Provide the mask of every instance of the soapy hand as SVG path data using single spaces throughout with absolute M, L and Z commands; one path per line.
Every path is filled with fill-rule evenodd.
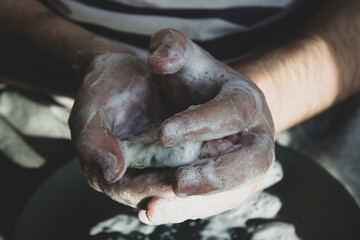
M 155 34 L 152 39 L 148 60 L 150 68 L 160 76 L 163 85 L 174 91 L 166 91 L 169 99 L 174 98 L 178 99 L 177 92 L 180 86 L 187 93 L 186 98 L 193 106 L 175 115 L 164 122 L 160 129 L 159 138 L 165 147 L 174 147 L 188 142 L 207 141 L 208 151 L 202 154 L 203 159 L 179 168 L 176 173 L 176 179 L 174 183 L 174 190 L 177 196 L 187 196 L 221 192 L 261 181 L 274 160 L 274 128 L 270 112 L 262 93 L 255 84 L 228 66 L 216 60 L 179 32 L 173 30 L 165 29 Z
M 156 33 L 152 38 L 149 51 L 148 62 L 151 69 L 160 80 L 168 99 L 172 101 L 174 107 L 185 107 L 191 105 L 187 110 L 177 109 L 172 109 L 178 113 L 164 121 L 160 128 L 159 139 L 165 147 L 172 147 L 191 142 L 206 141 L 206 149 L 201 154 L 200 159 L 188 165 L 180 167 L 176 170 L 173 185 L 174 195 L 152 198 L 148 203 L 146 209 L 139 212 L 140 219 L 149 224 L 153 223 L 180 222 L 185 220 L 206 217 L 228 210 L 238 205 L 261 188 L 262 182 L 274 160 L 274 127 L 269 109 L 262 93 L 252 82 L 228 66 L 216 60 L 179 32 L 171 29 L 165 29 Z
M 137 207 L 150 196 L 157 196 L 171 191 L 170 179 L 173 175 L 173 171 L 167 171 L 127 169 L 128 163 L 125 157 L 122 139 L 126 139 L 130 136 L 146 132 L 154 126 L 159 126 L 161 122 L 169 116 L 162 98 L 162 90 L 154 83 L 150 82 L 150 74 L 148 70 L 146 61 L 132 54 L 116 53 L 104 53 L 96 56 L 87 68 L 83 81 L 77 95 L 69 120 L 73 145 L 78 154 L 86 178 L 91 186 L 97 190 L 103 192 L 115 200 L 133 207 Z
M 90 184 L 96 189 L 105 193 L 117 201 L 140 209 L 139 216 L 142 221 L 151 224 L 176 222 L 210 216 L 235 207 L 258 190 L 274 159 L 274 129 L 270 113 L 262 93 L 253 83 L 229 67 L 216 60 L 176 30 L 166 29 L 156 33 L 151 40 L 148 58 L 148 68 L 140 58 L 127 54 L 103 54 L 94 59 L 79 91 L 69 122 L 75 147 L 80 157 L 85 174 Z M 159 141 L 166 147 L 172 147 L 191 142 L 206 141 L 205 146 L 198 159 L 191 164 L 177 168 L 151 169 L 126 169 L 128 164 L 124 156 L 121 140 L 135 134 L 145 132 L 162 122 L 159 132 Z

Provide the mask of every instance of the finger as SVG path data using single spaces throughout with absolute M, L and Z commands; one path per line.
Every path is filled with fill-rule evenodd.
M 184 197 L 194 195 L 206 194 L 229 190 L 241 186 L 245 186 L 262 180 L 266 175 L 274 160 L 274 141 L 270 134 L 267 133 L 268 129 L 260 132 L 243 133 L 239 138 L 239 142 L 224 153 L 214 158 L 208 158 L 197 161 L 189 165 L 181 167 L 176 171 L 176 179 L 174 182 L 174 191 L 176 195 Z
M 205 158 L 209 158 L 214 157 L 229 149 L 234 146 L 235 143 L 229 139 L 231 137 L 227 138 L 226 138 L 208 141 L 204 144 L 201 150 L 199 157 L 201 159 Z M 235 135 L 230 135 L 233 136 L 237 136 Z
M 88 180 L 91 182 L 94 177 L 100 176 L 108 182 L 114 182 L 121 178 L 127 166 L 123 157 L 121 143 L 117 136 L 114 133 L 113 122 L 105 111 L 101 111 L 98 103 L 94 102 L 83 105 L 80 100 L 75 103 L 75 104 L 69 119 L 69 125 L 71 129 L 72 141 L 80 159 L 84 172 Z
M 165 74 L 162 78 L 163 81 L 176 82 L 180 81 L 188 90 L 192 103 L 204 103 L 210 99 L 214 99 L 202 106 L 192 107 L 186 111 L 171 118 L 164 123 L 159 134 L 161 142 L 168 147 L 183 143 L 189 140 L 194 141 L 202 141 L 221 137 L 238 132 L 247 126 L 246 122 L 250 122 L 253 120 L 252 116 L 259 115 L 264 97 L 259 93 L 260 91 L 252 82 L 230 68 L 216 60 L 198 46 L 188 39 L 181 33 L 172 29 L 163 29 L 153 35 L 150 46 L 148 58 L 149 65 L 152 70 L 161 74 Z M 170 72 L 166 69 L 172 69 Z
M 191 90 L 187 84 L 180 76 L 180 72 L 184 72 L 184 66 L 188 60 L 189 54 L 190 54 L 189 45 L 191 41 L 187 39 L 184 35 L 177 31 L 172 29 L 163 29 L 154 34 L 151 39 L 148 55 L 148 65 L 154 74 L 153 75 L 153 79 L 157 81 L 161 87 L 165 96 L 170 101 L 167 105 L 171 114 L 172 115 L 185 109 L 197 101 L 192 97 Z
M 172 29 L 164 29 L 155 33 L 152 37 L 150 43 L 148 57 L 148 63 L 152 71 L 156 73 L 163 74 L 172 74 L 178 72 L 185 64 L 188 57 L 188 40 L 183 34 L 176 30 Z
M 95 183 L 95 188 L 105 193 L 114 200 L 123 204 L 140 209 L 146 209 L 149 201 L 154 197 L 159 197 L 166 198 L 164 197 L 174 196 L 171 184 L 175 170 L 170 168 L 168 169 L 133 169 L 129 168 L 121 179 L 114 183 L 105 182 L 101 180 Z
M 198 46 L 180 32 L 173 29 L 164 29 L 157 32 L 152 36 L 148 56 L 148 65 L 153 72 L 164 75 L 163 79 L 170 81 L 174 81 L 174 77 L 180 79 L 185 86 L 189 89 L 190 94 L 195 100 L 209 98 L 210 95 L 215 96 L 221 84 L 222 83 L 231 77 L 226 66 L 212 57 L 205 51 Z
M 256 121 L 261 112 L 262 104 L 259 94 L 233 90 L 227 92 L 225 90 L 212 100 L 204 104 L 190 107 L 190 108 L 164 121 L 159 130 L 159 139 L 164 146 L 171 147 L 182 144 L 189 141 L 204 141 L 221 138 L 238 133 L 251 126 L 251 124 L 256 124 Z
M 74 117 L 73 126 L 80 128 L 75 132 L 79 132 L 89 121 L 93 117 L 95 112 L 100 114 L 98 125 L 94 124 L 94 128 L 104 128 L 110 131 L 117 137 L 129 137 L 124 135 L 139 127 L 136 121 L 140 114 L 146 111 L 147 104 L 143 103 L 149 103 L 150 85 L 147 78 L 147 72 L 145 64 L 139 58 L 125 54 L 104 54 L 96 58 L 93 64 L 94 70 L 89 71 L 84 80 L 75 102 L 76 109 L 72 111 Z
M 194 196 L 186 198 L 181 198 L 174 196 L 152 198 L 147 205 L 147 209 L 140 210 L 138 215 L 140 220 L 145 223 L 151 225 L 173 223 L 179 223 L 189 219 L 194 219 L 203 218 L 215 215 L 231 209 L 235 207 L 259 190 L 261 183 L 253 183 L 253 184 L 240 188 L 225 192 L 206 196 Z
M 72 141 L 80 159 L 84 172 L 88 180 L 91 182 L 94 177 L 101 176 L 105 180 L 109 182 L 115 182 L 123 175 L 127 166 L 123 157 L 122 149 L 120 140 L 113 134 L 113 125 L 111 120 L 109 120 L 110 116 L 107 116 L 104 111 L 99 110 L 98 104 L 94 103 L 90 103 L 84 106 L 80 102 L 76 102 L 69 120 L 69 125 L 71 129 Z
M 146 107 L 144 103 L 149 94 L 147 80 L 143 77 L 145 69 L 142 64 L 139 63 L 137 58 L 121 54 L 116 54 L 112 55 L 104 55 L 97 58 L 94 64 L 94 70 L 90 71 L 83 82 L 81 90 L 78 95 L 69 120 L 69 124 L 75 148 L 80 156 L 85 173 L 90 180 L 98 175 L 102 175 L 105 180 L 109 182 L 114 182 L 121 178 L 127 166 L 127 163 L 123 156 L 121 142 L 118 138 L 127 137 L 129 133 L 136 133 L 136 129 L 140 129 L 146 123 L 146 119 L 140 119 L 139 115 L 143 113 Z
M 99 175 L 103 177 L 104 180 L 110 183 L 116 181 L 122 177 L 124 173 L 127 166 L 124 160 L 123 155 L 121 148 L 121 143 L 117 137 L 113 136 L 111 132 L 103 129 L 92 129 L 91 131 L 89 130 L 85 131 L 78 137 L 74 139 L 74 144 L 80 158 L 84 172 L 88 180 L 91 182 L 94 177 Z

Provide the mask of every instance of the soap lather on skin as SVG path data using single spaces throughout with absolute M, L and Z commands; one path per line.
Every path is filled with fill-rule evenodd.
M 124 154 L 124 158 L 129 167 L 136 168 L 146 168 L 151 167 L 155 168 L 160 167 L 175 167 L 188 164 L 196 160 L 199 156 L 203 147 L 204 143 L 200 142 L 194 142 L 171 148 L 166 148 L 162 146 L 158 140 L 157 135 L 158 129 L 154 129 L 146 133 L 131 138 L 127 140 L 122 140 L 122 145 Z

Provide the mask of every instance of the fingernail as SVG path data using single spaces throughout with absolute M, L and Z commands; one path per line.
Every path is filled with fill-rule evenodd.
M 139 220 L 143 223 L 149 225 L 157 225 L 151 221 L 147 215 L 147 210 L 140 210 L 138 214 Z
M 121 178 L 124 172 L 123 170 L 124 168 L 123 164 L 119 164 L 118 158 L 114 155 L 111 153 L 105 153 L 98 161 L 99 167 L 101 168 L 103 175 L 104 180 L 110 183 L 111 183 L 115 182 Z
M 163 44 L 159 43 L 154 43 L 156 44 L 152 44 L 152 45 L 149 49 L 149 54 L 155 58 L 163 58 L 168 57 L 168 49 Z
M 157 42 L 153 41 L 149 47 L 149 54 L 152 55 L 154 54 L 157 49 L 158 49 L 161 44 Z
M 156 52 L 163 43 L 163 39 L 161 35 L 157 34 L 156 34 L 152 36 L 150 42 L 149 50 L 149 54 L 152 55 Z

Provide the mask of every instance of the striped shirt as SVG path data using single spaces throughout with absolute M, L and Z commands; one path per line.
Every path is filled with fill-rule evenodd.
M 249 54 L 258 49 L 268 46 L 277 41 L 283 36 L 295 29 L 298 23 L 293 24 L 296 19 L 290 17 L 308 0 L 41 0 L 50 8 L 64 17 L 94 32 L 109 38 L 123 42 L 144 49 L 148 48 L 150 36 L 159 29 L 166 28 L 173 28 L 182 32 L 217 58 L 221 60 L 235 59 Z

